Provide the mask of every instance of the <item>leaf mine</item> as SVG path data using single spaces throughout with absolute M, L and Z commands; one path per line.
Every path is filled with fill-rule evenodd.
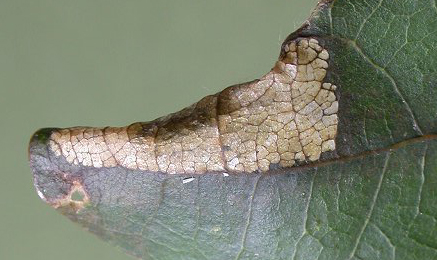
M 110 127 L 102 128 L 80 127 L 62 129 L 54 131 L 49 138 L 49 146 L 56 156 L 63 156 L 68 163 L 99 168 L 121 166 L 125 168 L 172 174 L 200 174 L 213 171 L 242 172 L 267 171 L 273 167 L 290 167 L 295 165 L 319 160 L 321 153 L 335 150 L 338 120 L 338 102 L 335 92 L 337 86 L 324 81 L 329 65 L 329 54 L 315 38 L 299 38 L 289 43 L 285 48 L 285 53 L 270 72 L 260 79 L 248 83 L 232 86 L 214 95 L 208 96 L 179 112 L 146 123 L 135 123 L 126 127 Z
M 279 59 L 266 75 L 254 81 L 229 87 L 214 95 L 208 96 L 182 111 L 148 122 L 135 123 L 126 127 L 41 129 L 32 136 L 29 146 L 29 159 L 37 192 L 42 199 L 66 216 L 100 237 L 142 259 L 437 259 L 436 221 L 437 145 L 437 96 L 435 63 L 437 50 L 435 28 L 437 21 L 435 8 L 429 8 L 429 1 L 376 1 L 322 0 L 307 22 L 284 41 Z

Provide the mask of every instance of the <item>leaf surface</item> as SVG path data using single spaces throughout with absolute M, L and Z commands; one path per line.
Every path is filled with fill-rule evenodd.
M 286 60 L 290 44 L 305 39 L 316 39 L 329 53 L 329 65 L 324 82 L 331 82 L 337 86 L 335 93 L 338 103 L 338 130 L 335 136 L 335 150 L 322 153 L 320 160 L 306 159 L 290 167 L 282 167 L 271 164 L 267 171 L 216 171 L 208 170 L 195 173 L 151 171 L 119 164 L 106 167 L 76 163 L 50 147 L 57 129 L 42 129 L 34 135 L 30 144 L 30 160 L 38 193 L 46 201 L 74 221 L 81 224 L 97 235 L 124 249 L 130 254 L 146 259 L 437 259 L 437 94 L 436 47 L 437 9 L 434 1 L 338 0 L 334 1 L 322 1 L 302 28 L 289 36 L 282 46 L 280 60 Z M 208 100 L 224 96 L 219 94 L 200 101 L 188 117 L 181 113 L 148 124 L 164 125 L 168 132 L 187 137 L 186 130 L 201 129 L 209 124 L 208 118 L 230 114 L 240 108 L 230 99 L 225 99 L 228 104 L 211 115 Z M 255 85 L 249 83 L 230 88 L 228 92 L 248 93 Z M 73 130 L 68 130 L 71 143 Z M 190 122 L 203 122 L 193 126 Z

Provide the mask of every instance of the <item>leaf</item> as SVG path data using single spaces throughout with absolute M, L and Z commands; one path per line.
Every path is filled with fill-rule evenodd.
M 434 1 L 369 1 L 338 0 L 322 1 L 302 28 L 289 36 L 282 46 L 280 58 L 272 71 L 259 80 L 230 87 L 219 93 L 205 98 L 185 110 L 151 122 L 137 123 L 125 128 L 92 128 L 42 129 L 33 136 L 30 145 L 30 161 L 36 188 L 40 197 L 68 217 L 108 241 L 142 259 L 437 259 L 437 104 L 436 37 L 437 9 Z M 308 94 L 315 88 L 318 92 L 313 95 Z M 338 101 L 338 112 L 333 104 Z

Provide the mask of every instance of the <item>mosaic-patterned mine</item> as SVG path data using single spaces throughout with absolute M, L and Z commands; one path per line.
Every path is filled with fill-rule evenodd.
M 309 162 L 318 160 L 323 152 L 335 150 L 335 139 L 338 121 L 337 115 L 338 103 L 335 92 L 337 86 L 324 82 L 328 66 L 329 54 L 315 39 L 302 39 L 291 42 L 285 49 L 285 54 L 272 70 L 260 80 L 230 87 L 215 95 L 205 97 L 197 103 L 181 111 L 151 122 L 133 124 L 127 127 L 88 128 L 80 127 L 64 129 L 53 132 L 50 139 L 50 146 L 57 156 L 64 156 L 69 163 L 95 167 L 107 167 L 122 166 L 127 168 L 170 173 L 203 173 L 207 171 L 249 172 L 266 171 L 275 166 L 290 167 L 299 162 Z

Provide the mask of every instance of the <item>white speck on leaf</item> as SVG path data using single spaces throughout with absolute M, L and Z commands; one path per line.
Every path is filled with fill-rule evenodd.
M 191 182 L 195 180 L 195 178 L 193 177 L 187 177 L 189 178 L 184 178 L 183 180 L 183 184 L 186 184 Z

